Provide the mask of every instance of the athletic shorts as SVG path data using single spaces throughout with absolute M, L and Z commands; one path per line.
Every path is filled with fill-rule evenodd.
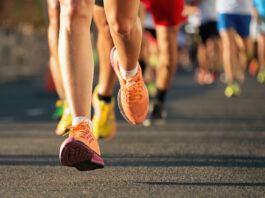
M 95 5 L 99 6 L 104 7 L 104 3 L 103 0 L 95 0 Z
M 166 26 L 166 27 L 179 25 L 180 24 L 184 22 L 187 18 L 182 16 L 182 12 L 184 8 L 184 0 L 141 0 L 142 3 L 144 3 L 148 11 L 150 11 L 153 17 L 154 21 L 156 25 Z M 95 4 L 98 6 L 104 7 L 104 1 L 102 0 L 95 0 Z
M 236 30 L 238 34 L 244 38 L 248 37 L 250 33 L 250 27 L 251 15 L 235 14 L 219 14 L 218 21 L 218 28 L 219 32 L 223 30 L 232 28 Z
M 207 40 L 208 39 L 214 37 L 218 37 L 219 35 L 217 28 L 217 22 L 215 21 L 210 21 L 200 26 L 199 29 L 200 36 L 202 40 L 203 43 L 205 44 Z
M 152 14 L 155 24 L 155 25 L 166 26 L 166 27 L 175 26 L 180 24 L 186 21 L 186 17 L 182 17 L 182 12 L 184 8 L 184 0 L 141 0 L 142 3 L 144 3 L 148 11 Z
M 265 17 L 262 17 L 258 19 L 257 24 L 257 30 L 258 34 L 265 34 Z

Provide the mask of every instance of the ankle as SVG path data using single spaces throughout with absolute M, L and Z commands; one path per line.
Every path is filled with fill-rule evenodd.
M 78 117 L 74 117 L 72 121 L 72 126 L 76 126 L 77 125 L 84 120 L 88 121 L 91 129 L 92 129 L 92 123 L 90 119 L 84 116 L 76 116 Z
M 158 101 L 158 102 L 163 104 L 165 100 L 167 92 L 167 90 L 162 90 L 158 88 L 157 87 L 156 97 L 155 95 L 155 100 Z
M 98 98 L 100 101 L 104 101 L 104 102 L 109 104 L 110 102 L 111 104 L 111 97 L 113 96 L 105 96 L 98 93 Z
M 119 67 L 121 74 L 122 78 L 125 80 L 129 77 L 133 77 L 137 74 L 138 68 L 138 63 L 135 68 L 131 70 L 127 70 L 123 69 L 123 68 L 119 63 Z

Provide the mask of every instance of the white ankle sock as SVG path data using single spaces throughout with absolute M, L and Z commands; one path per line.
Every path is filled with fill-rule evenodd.
M 90 125 L 91 130 L 92 128 L 92 123 L 90 119 L 83 116 L 81 116 L 73 118 L 72 122 L 72 126 L 76 126 L 77 125 L 83 120 L 88 120 Z
M 127 70 L 123 69 L 121 65 L 119 63 L 119 68 L 123 79 L 126 80 L 128 76 L 129 77 L 133 77 L 137 74 L 138 68 L 138 64 L 134 69 L 130 70 Z

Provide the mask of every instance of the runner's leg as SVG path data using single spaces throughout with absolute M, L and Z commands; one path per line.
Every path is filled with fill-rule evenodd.
M 58 40 L 59 36 L 60 16 L 60 9 L 59 0 L 47 0 L 48 10 L 49 21 L 48 34 L 48 41 L 50 52 L 49 66 L 51 71 L 52 76 L 54 81 L 57 93 L 60 99 L 65 99 L 65 95 L 63 85 L 61 73 L 59 64 L 58 53 Z
M 60 21 L 61 19 L 59 39 L 59 54 L 60 66 L 62 71 L 65 90 L 70 106 L 73 119 L 72 126 L 69 132 L 69 137 L 61 144 L 59 157 L 62 165 L 74 167 L 81 171 L 102 168 L 104 167 L 104 163 L 100 155 L 100 151 L 98 143 L 93 133 L 92 126 L 90 119 L 91 109 L 91 103 L 93 76 L 93 56 L 90 35 L 90 28 L 92 17 L 94 2 L 93 0 L 60 0 L 61 10 Z
M 236 52 L 235 49 L 234 43 L 235 43 L 233 39 L 234 39 L 233 30 L 231 29 L 225 29 L 227 30 L 222 30 L 220 33 L 222 41 L 223 50 L 223 61 L 226 78 L 228 84 L 233 82 L 235 77 L 233 65 Z
M 157 26 L 156 28 L 158 45 L 159 51 L 159 63 L 157 68 L 156 77 L 157 75 L 156 82 L 157 88 L 160 90 L 168 90 L 171 84 L 172 80 L 175 75 L 175 72 L 177 68 L 177 34 L 179 30 L 180 26 L 173 27 L 169 27 Z
M 114 45 L 110 32 L 104 9 L 103 5 L 103 1 L 96 0 L 96 4 L 94 8 L 93 18 L 98 30 L 98 35 L 97 46 L 99 58 L 99 77 L 98 84 L 95 89 L 93 95 L 93 107 L 94 111 L 93 120 L 93 131 L 96 138 L 111 138 L 115 135 L 116 131 L 116 121 L 114 107 L 115 109 L 115 100 L 113 96 L 113 93 L 116 80 L 116 76 L 111 66 L 110 59 L 110 52 Z
M 104 6 L 106 13 L 107 19 L 110 26 L 110 30 L 115 46 L 116 46 L 120 62 L 120 66 L 125 70 L 133 70 L 137 65 L 138 60 L 140 52 L 142 36 L 141 25 L 140 20 L 138 16 L 138 12 L 140 1 L 138 0 L 129 1 L 119 0 L 108 0 L 104 2 Z
M 80 116 L 88 116 L 90 119 L 91 109 L 91 99 L 93 76 L 93 61 L 92 48 L 90 38 L 90 28 L 93 10 L 94 0 L 60 0 L 61 8 L 61 13 L 60 20 L 61 18 L 59 45 L 59 57 L 65 90 L 71 110 L 73 118 Z
M 262 66 L 264 70 L 265 68 L 265 34 L 259 34 L 257 39 L 258 45 L 258 59 L 261 66 L 261 68 Z
M 120 0 L 109 0 L 104 2 L 104 6 L 112 37 L 116 48 L 113 48 L 111 55 L 111 59 L 112 65 L 119 80 L 121 87 L 118 94 L 118 105 L 122 114 L 127 121 L 133 124 L 139 124 L 144 120 L 147 114 L 149 101 L 147 89 L 146 89 L 138 62 L 142 37 L 141 24 L 138 16 L 139 0 L 128 1 Z
M 98 49 L 99 59 L 99 72 L 98 89 L 98 93 L 103 96 L 107 96 L 111 97 L 112 95 L 116 80 L 116 76 L 111 66 L 110 60 L 109 58 L 111 50 L 114 46 L 110 32 L 108 24 L 105 13 L 104 8 L 100 6 L 95 6 L 94 9 L 93 17 L 98 30 L 97 51 Z

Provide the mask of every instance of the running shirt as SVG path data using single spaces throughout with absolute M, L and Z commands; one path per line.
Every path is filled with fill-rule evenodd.
M 204 24 L 208 22 L 209 21 L 216 21 L 217 17 L 216 6 L 216 0 L 203 0 L 200 4 L 199 6 L 201 11 L 201 23 Z
M 259 14 L 260 15 L 265 18 L 265 0 L 253 0 L 253 3 L 257 10 Z
M 216 0 L 216 8 L 218 13 L 233 14 L 251 14 L 252 6 L 252 0 Z

